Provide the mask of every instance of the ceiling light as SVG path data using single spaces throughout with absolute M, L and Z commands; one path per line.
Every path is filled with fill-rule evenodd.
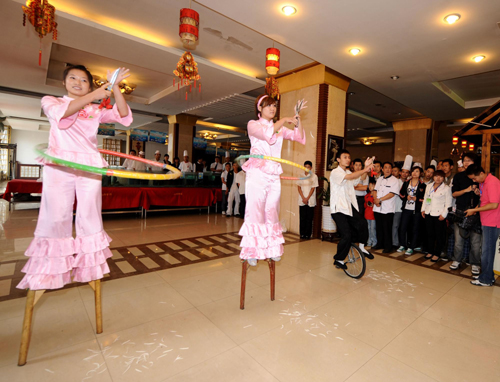
M 449 14 L 451 15 L 447 15 L 443 20 L 449 24 L 453 24 L 461 18 L 461 15 L 459 14 Z
M 296 13 L 297 11 L 297 9 L 295 7 L 287 5 L 282 8 L 282 12 L 287 16 L 290 16 Z
M 485 59 L 485 56 L 483 55 L 478 55 L 476 56 L 475 56 L 471 59 L 474 61 L 477 63 L 478 63 Z
M 354 92 L 350 92 L 347 94 L 351 96 L 357 94 Z
M 375 139 L 366 138 L 362 138 L 361 140 L 364 145 L 371 145 L 375 143 L 376 143 L 377 140 Z
M 397 80 L 401 77 L 397 76 L 391 76 L 390 78 L 393 80 Z
M 348 51 L 353 55 L 356 55 L 360 53 L 362 51 L 358 48 L 353 48 Z

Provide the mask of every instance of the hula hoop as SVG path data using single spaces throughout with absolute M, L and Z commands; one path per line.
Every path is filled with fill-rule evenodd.
M 312 171 L 301 165 L 291 161 L 279 158 L 269 156 L 261 155 L 251 154 L 249 155 L 242 155 L 235 159 L 235 162 L 239 162 L 241 159 L 245 159 L 252 158 L 268 160 L 276 162 L 293 166 L 305 171 L 309 174 L 304 177 L 292 177 L 280 176 L 281 179 L 286 180 L 304 180 L 310 178 L 312 175 Z
M 54 164 L 79 170 L 92 173 L 123 178 L 150 180 L 168 180 L 180 178 L 181 172 L 174 167 L 142 158 L 129 155 L 108 150 L 98 150 L 105 154 L 114 155 L 138 161 L 173 171 L 173 174 L 155 174 L 139 172 L 96 167 L 73 162 L 50 156 L 45 151 L 46 149 L 43 144 L 36 146 L 35 151 L 40 156 Z

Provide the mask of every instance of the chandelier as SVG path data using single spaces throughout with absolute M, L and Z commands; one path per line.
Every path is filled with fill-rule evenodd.
M 136 89 L 137 85 L 135 84 L 124 81 L 122 81 L 119 85 L 120 91 L 122 94 L 129 95 Z M 94 86 L 99 88 L 100 87 L 104 85 L 107 81 L 106 77 L 101 77 L 97 75 L 93 75 L 93 82 Z
M 213 140 L 217 138 L 217 134 L 209 133 L 210 132 L 200 133 L 201 138 Z

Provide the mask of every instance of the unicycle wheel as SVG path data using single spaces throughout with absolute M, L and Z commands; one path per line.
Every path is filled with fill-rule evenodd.
M 364 274 L 366 269 L 366 263 L 365 256 L 357 245 L 351 244 L 349 251 L 348 256 L 345 261 L 347 267 L 344 271 L 349 277 L 357 279 L 361 278 Z

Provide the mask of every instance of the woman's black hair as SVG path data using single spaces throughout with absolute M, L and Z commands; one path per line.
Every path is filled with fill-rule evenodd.
M 86 75 L 89 83 L 90 89 L 92 91 L 94 90 L 93 81 L 92 75 L 86 67 L 82 65 L 68 65 L 65 69 L 63 73 L 63 77 L 64 81 L 65 82 L 70 70 L 79 70 L 85 72 Z

